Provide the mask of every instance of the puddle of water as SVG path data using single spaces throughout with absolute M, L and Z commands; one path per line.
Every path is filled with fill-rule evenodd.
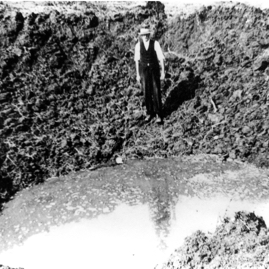
M 149 204 L 131 206 L 124 204 L 119 205 L 112 213 L 99 216 L 98 218 L 89 220 L 85 219 L 57 227 L 52 227 L 49 232 L 35 235 L 27 239 L 23 245 L 15 247 L 5 252 L 1 253 L 0 264 L 5 264 L 14 267 L 22 267 L 26 269 L 55 269 L 63 268 L 67 269 L 76 268 L 88 269 L 92 268 L 99 269 L 113 268 L 148 269 L 153 268 L 159 263 L 163 261 L 178 247 L 183 243 L 185 237 L 198 230 L 213 233 L 221 217 L 232 216 L 234 212 L 241 210 L 253 211 L 259 216 L 263 216 L 265 223 L 269 223 L 269 202 L 232 201 L 228 198 L 219 196 L 206 199 L 201 199 L 192 197 L 180 196 L 175 206 L 169 208 L 169 214 L 162 218 L 156 218 L 158 212 L 152 213 L 152 209 Z M 164 209 L 160 207 L 156 211 Z
M 1 254 L 1 263 L 16 267 L 19 266 L 29 269 L 62 268 L 68 269 L 75 268 L 97 268 L 152 268 L 156 262 L 156 258 L 161 251 L 156 249 L 157 239 L 149 217 L 149 208 L 145 205 L 133 206 L 121 205 L 111 214 L 104 215 L 92 220 L 83 220 L 64 225 L 60 227 L 52 227 L 49 233 L 44 233 L 33 236 L 26 241 L 22 246 L 17 246 L 10 250 Z M 141 261 L 143 261 L 143 265 L 141 267 Z M 16 262 L 13 258 L 16 257 Z

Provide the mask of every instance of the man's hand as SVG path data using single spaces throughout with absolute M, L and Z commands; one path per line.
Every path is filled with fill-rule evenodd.
M 137 79 L 137 83 L 140 83 L 141 82 L 141 78 L 139 74 L 137 74 L 137 78 L 135 79 Z
M 164 80 L 165 79 L 165 75 L 164 72 L 162 72 L 160 78 L 160 80 Z

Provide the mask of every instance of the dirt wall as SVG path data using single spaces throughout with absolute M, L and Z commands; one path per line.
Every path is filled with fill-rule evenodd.
M 0 127 L 1 201 L 6 201 L 19 189 L 41 182 L 50 177 L 90 168 L 97 164 L 111 162 L 118 153 L 125 158 L 166 157 L 185 154 L 207 153 L 221 155 L 224 161 L 229 158 L 252 162 L 260 166 L 268 166 L 268 46 L 268 11 L 240 5 L 229 7 L 208 7 L 186 18 L 175 18 L 173 22 L 168 21 L 162 3 L 151 2 L 147 5 L 113 13 L 104 6 L 85 6 L 85 12 L 67 13 L 56 10 L 45 13 L 30 13 L 26 15 L 1 4 L 0 51 Z M 140 25 L 151 22 L 154 32 L 153 36 L 160 41 L 166 56 L 166 78 L 162 85 L 162 96 L 164 111 L 164 123 L 161 127 L 152 122 L 144 124 L 142 92 L 136 82 L 133 55 Z M 95 13 L 95 23 L 91 19 L 91 10 Z
M 130 127 L 126 118 L 129 114 L 133 125 L 137 120 L 132 118 L 133 112 L 129 106 L 139 109 L 138 103 L 140 91 L 135 82 L 135 74 L 133 56 L 133 49 L 141 23 L 145 21 L 151 21 L 156 24 L 157 34 L 161 34 L 165 17 L 163 5 L 154 3 L 144 6 L 138 6 L 131 11 L 115 13 L 101 5 L 87 6 L 91 4 L 82 3 L 87 11 L 78 13 L 66 13 L 55 10 L 45 13 L 30 13 L 24 16 L 20 11 L 16 11 L 3 4 L 0 13 L 1 26 L 0 57 L 1 66 L 0 71 L 0 100 L 1 104 L 0 119 L 1 152 L 0 156 L 1 168 L 1 183 L 0 191 L 2 201 L 8 200 L 11 195 L 21 188 L 40 182 L 48 177 L 88 168 L 97 163 L 106 162 L 117 152 L 121 150 Z

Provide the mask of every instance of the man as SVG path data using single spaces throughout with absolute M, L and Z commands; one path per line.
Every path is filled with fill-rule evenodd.
M 157 116 L 156 123 L 162 123 L 162 112 L 161 93 L 160 89 L 161 85 L 160 80 L 163 80 L 165 76 L 164 69 L 164 56 L 160 46 L 159 42 L 154 40 L 149 37 L 151 33 L 149 28 L 141 28 L 139 33 L 140 39 L 135 47 L 135 54 L 134 58 L 136 65 L 137 82 L 140 83 L 144 94 L 146 110 L 147 115 L 145 121 L 149 121 L 155 116 Z M 161 66 L 161 72 L 159 71 Z

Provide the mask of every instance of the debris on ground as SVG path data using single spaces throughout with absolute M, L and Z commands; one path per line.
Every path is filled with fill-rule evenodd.
M 159 268 L 166 269 L 198 269 L 235 268 L 268 268 L 269 264 L 269 232 L 263 218 L 255 215 L 255 213 L 240 211 L 235 213 L 234 218 L 224 218 L 221 224 L 217 227 L 215 233 L 206 235 L 203 231 L 198 231 L 185 239 L 184 245 L 176 250 L 165 264 Z

